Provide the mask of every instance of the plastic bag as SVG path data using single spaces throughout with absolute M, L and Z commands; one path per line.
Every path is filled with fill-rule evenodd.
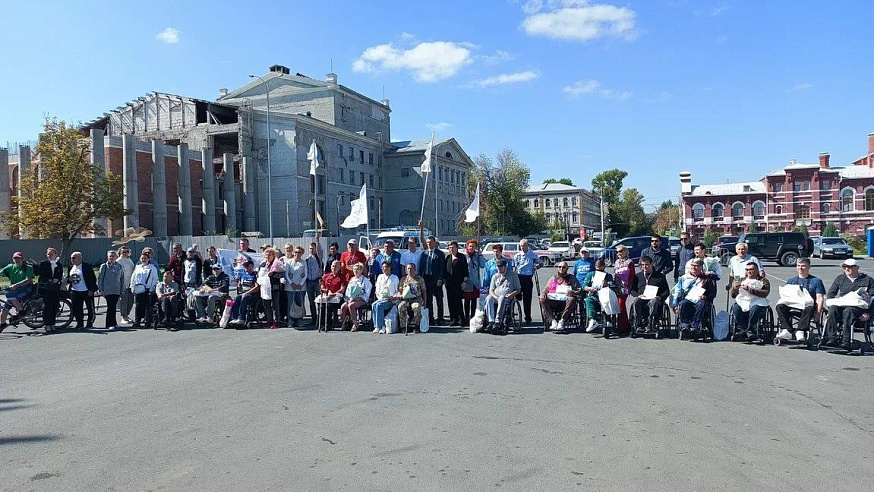
M 219 326 L 221 328 L 226 328 L 230 320 L 231 313 L 234 302 L 233 300 L 227 300 L 225 306 L 223 313 L 220 319 Z
M 619 313 L 618 299 L 614 291 L 609 288 L 602 288 L 598 290 L 598 297 L 602 312 L 606 315 L 614 315 Z
M 481 310 L 477 309 L 474 316 L 470 320 L 470 324 L 469 328 L 471 333 L 476 333 L 482 330 L 484 325 L 484 321 L 485 315 Z
M 423 307 L 421 310 L 421 316 L 419 329 L 421 333 L 426 333 L 429 329 L 429 312 L 428 308 Z

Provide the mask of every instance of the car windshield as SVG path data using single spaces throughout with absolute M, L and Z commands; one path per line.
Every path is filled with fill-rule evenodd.
M 560 241 L 552 243 L 552 247 L 561 248 L 565 248 L 569 246 L 569 243 L 565 241 Z
M 842 245 L 846 244 L 844 240 L 840 238 L 823 238 L 822 240 L 823 244 L 832 245 Z

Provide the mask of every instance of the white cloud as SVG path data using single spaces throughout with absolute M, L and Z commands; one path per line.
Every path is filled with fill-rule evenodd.
M 635 39 L 639 33 L 635 27 L 636 13 L 628 8 L 602 4 L 593 5 L 584 0 L 552 0 L 547 2 L 545 11 L 543 1 L 532 0 L 523 5 L 522 9 L 527 16 L 521 25 L 527 34 L 533 36 L 542 36 L 554 39 L 578 41 L 587 41 L 604 37 L 623 38 L 629 40 Z
M 156 35 L 155 39 L 162 42 L 166 44 L 175 44 L 179 43 L 181 31 L 175 28 L 171 27 L 167 27 Z
M 501 50 L 497 50 L 494 55 L 481 55 L 479 58 L 485 63 L 489 65 L 494 65 L 502 63 L 513 59 L 513 55 L 507 51 Z
M 807 91 L 813 88 L 815 84 L 809 83 L 802 83 L 794 86 L 785 90 L 785 93 L 789 94 L 794 93 L 800 92 Z
M 415 37 L 415 35 L 406 32 L 402 32 L 400 36 L 400 39 L 404 40 L 408 40 L 416 38 Z
M 473 81 L 467 86 L 472 87 L 478 87 L 483 88 L 498 85 L 528 82 L 539 78 L 540 74 L 537 72 L 528 70 L 530 71 L 519 72 L 507 74 L 503 74 L 483 79 Z
M 582 95 L 594 95 L 603 99 L 616 100 L 621 102 L 630 99 L 634 94 L 629 91 L 621 91 L 607 88 L 603 88 L 599 82 L 595 80 L 589 80 L 585 81 L 578 81 L 570 85 L 563 88 L 562 91 L 572 97 L 578 97 Z
M 415 80 L 422 82 L 433 82 L 454 76 L 463 66 L 474 62 L 469 43 L 440 42 L 423 42 L 408 50 L 396 48 L 390 43 L 367 48 L 352 64 L 353 71 L 360 73 L 373 73 L 383 70 L 412 72 Z
M 435 133 L 439 133 L 443 131 L 447 130 L 453 127 L 454 125 L 450 123 L 446 122 L 441 122 L 437 123 L 426 123 L 425 127 L 432 129 Z

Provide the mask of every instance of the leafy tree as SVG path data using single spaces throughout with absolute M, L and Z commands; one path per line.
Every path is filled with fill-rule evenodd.
M 841 233 L 840 236 L 854 249 L 854 254 L 859 255 L 863 255 L 867 254 L 866 249 L 866 241 L 860 237 L 847 233 Z
M 26 231 L 28 236 L 37 239 L 60 239 L 62 243 L 62 258 L 69 254 L 73 239 L 90 234 L 103 235 L 107 233 L 97 219 L 119 220 L 130 212 L 123 206 L 123 184 L 120 176 L 110 173 L 104 175 L 102 166 L 90 164 L 90 140 L 77 129 L 62 121 L 47 119 L 35 150 L 32 169 L 24 172 L 20 184 L 22 196 L 12 198 L 17 210 L 3 216 L 6 226 L 14 232 L 21 228 Z
M 679 219 L 677 207 L 675 206 L 659 208 L 652 216 L 652 230 L 661 234 L 666 234 L 673 231 Z
M 662 202 L 659 208 L 659 210 L 670 209 L 676 209 L 678 205 L 673 203 L 672 200 L 668 200 Z
M 538 220 L 525 209 L 524 194 L 529 184 L 530 171 L 512 150 L 504 149 L 497 156 L 497 165 L 486 155 L 479 155 L 474 161 L 475 167 L 468 182 L 468 188 L 475 189 L 477 182 L 481 183 L 480 208 L 481 232 L 498 235 L 512 235 L 525 236 L 546 229 L 545 221 Z
M 822 233 L 822 237 L 839 237 L 835 226 L 833 222 L 828 221 L 824 227 Z
M 602 171 L 592 179 L 592 189 L 596 194 L 600 195 L 606 204 L 615 204 L 619 198 L 620 192 L 622 188 L 624 179 L 629 174 L 625 171 L 617 169 Z
M 610 208 L 611 221 L 610 221 L 612 228 L 621 236 L 629 236 L 649 234 L 652 228 L 652 223 L 649 216 L 643 210 L 642 204 L 645 199 L 643 195 L 635 188 L 631 188 L 622 192 L 620 201 Z
M 713 246 L 716 242 L 720 235 L 716 231 L 710 230 L 705 233 L 702 241 L 708 251 L 710 251 Z
M 563 178 L 558 179 L 552 178 L 548 178 L 543 181 L 543 184 L 547 184 L 554 183 L 562 184 L 570 186 L 575 186 L 570 178 L 565 177 Z
M 749 233 L 755 233 L 759 232 L 759 229 L 755 221 L 753 219 L 750 224 L 747 231 Z

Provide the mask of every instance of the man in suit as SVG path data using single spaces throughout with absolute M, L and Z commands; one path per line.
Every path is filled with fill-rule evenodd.
M 420 220 L 419 227 L 420 241 L 424 243 L 425 247 L 419 262 L 417 270 L 424 279 L 426 287 L 426 303 L 429 313 L 429 325 L 439 325 L 444 323 L 443 314 L 444 310 L 443 303 L 443 288 L 446 260 L 444 253 L 439 250 L 439 244 L 432 234 L 425 242 L 422 222 Z M 432 303 L 436 297 L 436 318 Z
M 71 264 L 68 268 L 67 279 L 67 283 L 69 284 L 73 316 L 76 321 L 76 329 L 88 328 L 92 328 L 95 319 L 94 298 L 94 293 L 98 290 L 97 279 L 92 266 L 88 263 L 83 262 L 81 252 L 73 252 L 71 256 Z M 87 325 L 83 325 L 83 303 L 87 308 L 88 314 L 87 321 Z
M 50 331 L 54 329 L 59 306 L 61 282 L 63 278 L 63 266 L 60 261 L 58 252 L 54 247 L 49 247 L 46 251 L 46 259 L 39 263 L 38 268 L 38 287 L 43 300 L 43 318 L 46 330 Z

